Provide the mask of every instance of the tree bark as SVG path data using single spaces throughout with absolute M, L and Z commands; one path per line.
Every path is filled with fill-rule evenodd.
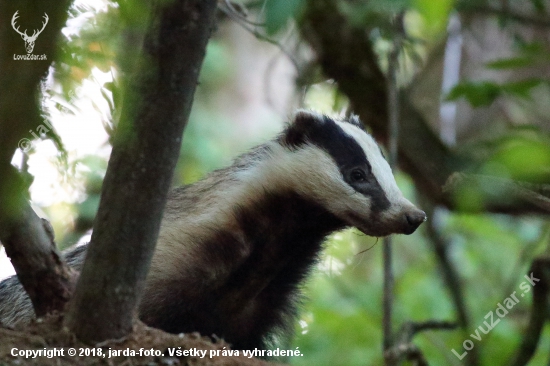
M 19 279 L 30 298 L 37 318 L 56 311 L 62 312 L 72 294 L 76 280 L 76 273 L 65 264 L 56 248 L 49 223 L 45 220 L 41 220 L 34 212 L 25 198 L 1 207 L 12 206 L 14 210 L 0 209 L 0 241 L 4 244 L 7 254 L 10 258 Z M 0 197 L 21 197 L 24 190 L 24 185 L 13 167 L 0 185 Z
M 71 330 L 83 341 L 96 342 L 124 336 L 131 331 L 134 313 L 143 288 L 157 238 L 167 194 L 179 154 L 183 133 L 191 108 L 194 93 L 207 42 L 212 29 L 217 0 L 176 0 L 172 1 L 158 1 L 153 12 L 151 25 L 145 36 L 143 51 L 137 62 L 136 71 L 126 89 L 121 119 L 113 141 L 113 149 L 104 182 L 100 204 L 85 264 L 65 321 Z
M 2 90 L 0 97 L 0 240 L 5 247 L 21 283 L 29 295 L 37 316 L 42 316 L 55 311 L 62 311 L 72 292 L 76 275 L 63 262 L 51 237 L 40 219 L 33 211 L 28 202 L 28 185 L 11 164 L 12 157 L 20 142 L 29 143 L 33 135 L 28 131 L 35 128 L 43 121 L 40 114 L 38 88 L 41 78 L 45 77 L 56 52 L 56 42 L 62 28 L 66 21 L 70 1 L 36 0 L 17 1 L 0 1 L 0 83 Z M 14 59 L 14 55 L 26 54 L 22 38 L 12 27 L 11 23 L 16 10 L 20 18 L 15 19 L 16 27 L 27 29 L 40 29 L 44 20 L 44 12 L 48 17 L 48 22 L 36 41 L 33 53 L 37 55 L 46 55 L 46 60 L 23 61 Z

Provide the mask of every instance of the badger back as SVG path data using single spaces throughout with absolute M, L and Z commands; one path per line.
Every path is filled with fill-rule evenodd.
M 376 142 L 364 129 L 357 116 L 344 120 L 335 120 L 328 117 L 307 111 L 299 111 L 287 128 L 279 137 L 278 142 L 287 151 L 279 164 L 289 171 L 284 176 L 290 178 L 293 184 L 303 195 L 315 200 L 347 225 L 356 227 L 364 233 L 373 236 L 383 236 L 394 233 L 411 234 L 426 219 L 426 215 L 403 196 L 396 183 L 390 167 Z

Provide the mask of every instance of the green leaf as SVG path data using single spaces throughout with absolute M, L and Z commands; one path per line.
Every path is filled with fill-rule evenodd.
M 489 160 L 487 164 L 497 164 L 511 179 L 535 182 L 543 182 L 548 179 L 550 172 L 550 145 L 547 140 L 538 136 L 517 136 L 503 142 L 498 149 Z
M 537 56 L 541 54 L 546 52 L 545 47 L 541 42 L 535 41 L 532 42 L 518 41 L 519 45 L 519 51 L 527 55 L 533 56 Z
M 376 12 L 388 14 L 397 13 L 404 10 L 410 6 L 411 0 L 372 0 L 365 3 L 368 9 L 372 12 Z M 361 4 L 361 2 L 358 3 Z
M 466 98 L 473 107 L 477 107 L 490 105 L 497 97 L 501 95 L 502 88 L 492 82 L 483 81 L 485 82 L 471 82 L 461 83 L 454 87 L 449 93 L 446 98 L 446 100 L 456 100 L 462 97 Z
M 544 12 L 546 7 L 545 8 L 545 4 L 543 0 L 531 0 L 532 3 L 535 8 L 538 12 Z
M 506 92 L 512 95 L 518 96 L 524 98 L 529 98 L 531 89 L 543 83 L 542 79 L 531 78 L 533 79 L 528 79 L 516 82 L 507 83 L 502 86 L 502 89 Z
M 439 30 L 446 26 L 448 17 L 451 10 L 453 6 L 454 2 L 453 0 L 440 0 L 436 1 L 430 0 L 414 0 L 413 3 L 415 7 L 425 20 L 429 28 L 433 30 Z
M 508 58 L 496 60 L 488 63 L 485 65 L 489 68 L 498 70 L 505 69 L 513 69 L 525 67 L 533 64 L 533 59 L 526 57 L 514 57 L 512 58 Z
M 84 201 L 76 205 L 77 213 L 82 219 L 93 220 L 96 216 L 99 205 L 100 199 L 100 195 L 89 195 Z
M 278 0 L 267 0 L 265 9 L 266 13 L 266 30 L 268 34 L 273 34 L 275 33 L 287 24 L 288 20 L 293 17 L 296 18 L 301 12 L 304 7 L 304 0 L 288 0 L 284 1 Z
M 537 78 L 533 78 L 515 82 L 505 83 L 501 85 L 488 81 L 478 82 L 469 82 L 461 83 L 454 87 L 449 93 L 446 98 L 446 100 L 456 100 L 462 97 L 466 98 L 470 104 L 474 107 L 488 106 L 498 97 L 504 94 L 525 98 L 531 97 L 530 96 L 531 89 L 547 81 Z

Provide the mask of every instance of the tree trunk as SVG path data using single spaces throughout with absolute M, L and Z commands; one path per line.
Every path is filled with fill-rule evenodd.
M 183 131 L 189 115 L 201 65 L 205 54 L 206 45 L 212 29 L 217 0 L 177 0 L 173 1 L 158 1 L 152 17 L 151 25 L 145 36 L 143 51 L 138 60 L 134 76 L 125 88 L 124 106 L 113 143 L 113 149 L 104 182 L 101 200 L 87 256 L 76 291 L 65 319 L 67 325 L 81 340 L 90 342 L 125 336 L 132 330 L 133 316 L 143 288 L 157 238 L 167 194 L 180 150 Z

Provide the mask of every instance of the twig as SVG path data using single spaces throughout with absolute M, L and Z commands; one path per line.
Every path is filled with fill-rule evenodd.
M 430 330 L 451 330 L 456 328 L 457 324 L 454 322 L 434 320 L 430 320 L 423 322 L 407 322 L 403 324 L 397 335 L 396 341 L 393 346 L 384 352 L 384 356 L 386 364 L 397 364 L 402 360 L 416 361 L 416 364 L 420 366 L 427 365 L 429 364 L 418 347 L 411 343 L 414 336 L 421 331 Z
M 299 64 L 295 57 L 279 42 L 275 40 L 253 28 L 248 25 L 258 26 L 256 25 L 263 25 L 262 23 L 258 23 L 252 22 L 246 18 L 236 11 L 231 9 L 226 6 L 220 6 L 219 9 L 230 18 L 247 31 L 253 35 L 258 39 L 269 43 L 274 45 L 279 48 L 281 52 L 287 56 L 292 63 L 295 68 L 299 72 L 300 69 Z
M 538 249 L 542 242 L 546 243 L 550 235 L 550 223 L 547 223 L 541 228 L 540 233 L 537 237 L 526 242 L 523 246 L 509 274 L 509 279 L 502 292 L 501 298 L 504 298 L 514 291 L 517 283 L 517 278 L 520 277 L 524 269 L 525 265 L 533 261 L 533 260 L 539 251 Z
M 550 257 L 544 257 L 533 260 L 528 276 L 532 276 L 535 283 L 533 287 L 533 303 L 529 322 L 519 349 L 516 355 L 509 366 L 522 366 L 527 364 L 534 354 L 538 345 L 541 334 L 548 315 L 548 302 L 550 286 Z M 538 283 L 535 279 L 539 279 Z
M 397 346 L 393 347 L 385 352 L 384 356 L 387 363 L 389 362 L 396 363 L 402 360 L 415 361 L 416 366 L 427 366 L 429 365 L 423 354 L 419 348 L 413 344 L 407 343 L 409 344 L 401 344 Z
M 234 18 L 228 14 L 226 10 L 230 11 L 233 16 L 240 19 L 244 22 L 251 25 L 256 26 L 265 26 L 265 22 L 255 22 L 248 19 L 247 16 L 246 8 L 239 4 L 239 9 L 235 8 L 235 4 L 228 0 L 224 0 L 223 4 L 220 4 L 219 8 L 227 15 Z M 226 8 L 223 7 L 224 4 Z

